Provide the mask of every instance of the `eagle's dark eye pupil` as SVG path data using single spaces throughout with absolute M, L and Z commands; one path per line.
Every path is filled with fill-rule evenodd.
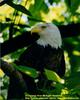
M 45 26 L 41 26 L 42 29 L 43 27 L 43 29 L 47 27 Z

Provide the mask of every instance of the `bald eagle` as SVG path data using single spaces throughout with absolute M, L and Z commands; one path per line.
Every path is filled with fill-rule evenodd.
M 29 67 L 34 68 L 38 71 L 40 72 L 40 73 L 38 80 L 40 80 L 37 82 L 39 88 L 39 86 L 41 84 L 41 86 L 43 85 L 41 80 L 45 79 L 43 74 L 44 70 L 44 68 L 48 68 L 47 69 L 55 71 L 60 77 L 64 76 L 65 72 L 65 64 L 63 51 L 62 46 L 62 40 L 60 32 L 57 26 L 51 23 L 38 23 L 34 25 L 31 29 L 31 34 L 34 35 L 34 34 L 39 35 L 39 39 L 32 44 L 20 55 L 19 62 L 20 65 L 28 66 Z M 37 90 L 37 86 L 35 82 L 35 79 L 32 78 L 22 73 L 27 86 L 27 92 L 31 94 L 39 94 Z M 22 93 L 18 93 L 21 91 L 17 91 L 19 92 L 15 94 L 22 95 Z M 39 85 L 39 82 L 40 81 L 40 82 L 41 83 Z M 12 91 L 8 92 L 10 93 Z M 10 90 L 12 89 L 8 89 Z

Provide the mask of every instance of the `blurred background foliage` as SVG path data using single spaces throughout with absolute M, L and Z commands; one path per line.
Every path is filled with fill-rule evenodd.
M 23 31 L 27 31 L 31 29 L 29 28 L 36 23 L 39 22 L 51 22 L 57 25 L 67 25 L 71 23 L 80 23 L 80 0 L 0 0 L 1 5 L 0 8 L 0 42 L 2 43 L 7 40 L 9 39 L 10 32 L 11 26 L 12 24 L 12 37 L 15 37 L 21 34 L 22 34 Z M 74 98 L 72 97 L 80 98 L 80 36 L 76 36 L 78 37 L 74 37 L 63 39 L 63 45 L 65 58 L 66 66 L 66 71 L 64 79 L 65 79 L 65 83 L 66 84 L 62 85 L 58 83 L 57 85 L 56 83 L 56 89 L 55 89 L 51 91 L 46 91 L 50 94 L 57 94 L 61 96 L 64 100 L 67 96 L 68 97 Z M 19 58 L 20 54 L 25 50 L 25 47 L 3 57 L 3 59 L 10 63 L 15 61 L 15 60 Z M 1 79 L 4 75 L 4 74 L 0 68 L 0 77 Z M 4 97 L 3 96 L 0 91 L 0 98 Z M 8 78 L 4 78 L 7 80 L 8 80 Z M 5 87 L 5 84 L 2 86 Z M 4 81 L 3 83 L 5 83 Z M 7 85 L 7 82 L 6 83 Z

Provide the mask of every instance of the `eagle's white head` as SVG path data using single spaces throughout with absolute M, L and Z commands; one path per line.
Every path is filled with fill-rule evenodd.
M 31 33 L 36 33 L 41 37 L 37 40 L 37 44 L 41 45 L 45 47 L 45 46 L 50 45 L 52 47 L 57 49 L 59 47 L 60 48 L 62 44 L 62 40 L 61 37 L 60 32 L 57 26 L 51 23 L 39 23 L 35 25 L 31 28 Z

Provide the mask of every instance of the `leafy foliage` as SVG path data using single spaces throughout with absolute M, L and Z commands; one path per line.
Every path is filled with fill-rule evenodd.
M 64 82 L 64 80 L 60 78 L 58 74 L 53 71 L 46 69 L 45 70 L 45 75 L 47 76 L 48 80 L 50 80 L 61 83 L 63 84 Z
M 4 41 L 9 39 L 10 31 L 11 29 L 13 33 L 12 36 L 13 37 L 22 34 L 23 31 L 27 31 L 30 27 L 31 26 L 38 22 L 50 22 L 54 23 L 58 25 L 61 25 L 73 23 L 80 23 L 80 0 L 12 0 L 14 1 L 8 0 L 3 0 L 1 1 L 0 2 L 1 4 L 0 9 L 0 42 L 4 42 Z M 52 94 L 59 95 L 55 98 L 60 99 L 61 97 L 61 100 L 69 97 L 70 98 L 80 99 L 80 78 L 79 80 L 80 73 L 80 36 L 78 36 L 76 37 L 68 38 L 63 40 L 64 45 L 63 46 L 64 50 L 66 51 L 65 56 L 66 65 L 65 82 L 64 84 L 61 84 L 63 80 L 54 72 L 49 70 L 45 69 L 45 73 L 48 79 L 48 80 L 57 81 L 55 82 L 57 83 L 53 82 L 51 89 L 45 89 L 41 90 L 46 92 L 44 93 Z M 3 57 L 6 61 L 11 62 L 19 58 L 19 55 L 25 50 L 23 49 L 20 50 L 10 54 Z M 25 70 L 25 67 L 21 66 L 20 67 L 16 66 L 16 70 L 17 69 L 25 73 L 27 69 L 27 74 L 34 78 L 38 76 L 35 70 L 36 69 L 31 69 L 27 66 Z M 3 77 L 4 75 L 2 71 L 0 69 L 0 77 Z M 4 84 L 5 90 L 7 85 Z M 1 95 L 0 98 L 1 99 L 4 97 L 0 94 Z M 13 28 L 11 28 L 11 24 L 13 24 Z M 1 41 L 2 38 L 3 41 Z
M 20 66 L 22 65 L 18 66 L 14 64 L 15 68 L 20 71 L 30 76 L 30 77 L 37 78 L 38 76 L 38 72 L 33 68 L 32 68 L 25 66 Z
M 80 4 L 80 1 L 78 0 L 74 1 L 76 0 L 69 1 L 71 0 L 65 0 L 66 3 L 70 10 L 72 14 L 74 14 L 78 8 Z

